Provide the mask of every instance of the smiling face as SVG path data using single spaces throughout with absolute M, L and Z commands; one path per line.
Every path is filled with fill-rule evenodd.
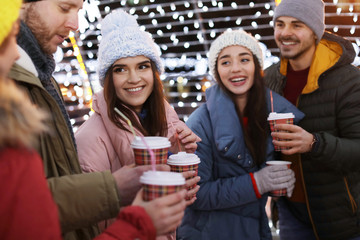
M 78 28 L 78 11 L 82 8 L 83 2 L 82 0 L 47 0 L 45 1 L 40 1 L 32 3 L 26 3 L 22 14 L 22 18 L 34 35 L 44 53 L 51 54 L 56 52 L 57 48 L 68 36 L 70 31 L 76 31 Z
M 150 59 L 144 56 L 137 56 L 135 57 L 130 57 L 122 58 L 116 61 L 112 66 L 112 70 L 113 80 L 117 97 L 125 104 L 134 108 L 137 113 L 141 112 L 143 105 L 151 94 L 153 90 L 154 84 L 154 75 L 152 70 L 151 65 Z
M 276 19 L 274 29 L 275 41 L 280 50 L 282 57 L 287 58 L 293 61 L 302 61 L 304 60 L 311 63 L 312 56 L 315 51 L 316 43 L 316 36 L 312 30 L 305 24 L 297 19 L 292 17 L 283 16 Z
M 233 46 L 229 46 L 225 48 L 219 53 L 217 63 L 217 70 L 221 81 L 228 91 L 234 94 L 235 98 L 241 100 L 246 100 L 248 92 L 254 84 L 254 77 L 255 67 L 253 53 L 252 55 L 251 51 L 244 47 L 239 45 L 235 45 Z

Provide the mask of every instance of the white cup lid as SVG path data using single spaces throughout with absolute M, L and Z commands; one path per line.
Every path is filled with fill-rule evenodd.
M 140 182 L 144 184 L 155 185 L 167 186 L 180 185 L 184 185 L 185 183 L 185 179 L 181 173 L 174 172 L 156 171 L 147 171 L 143 173 L 143 174 L 140 178 Z
M 284 119 L 295 118 L 294 114 L 292 113 L 281 113 L 271 112 L 268 117 L 267 120 L 275 120 Z
M 167 164 L 172 165 L 178 165 L 182 166 L 187 165 L 199 164 L 200 162 L 200 158 L 195 154 L 183 152 L 178 152 L 180 153 L 170 155 L 168 160 L 167 163 Z
M 266 161 L 266 164 L 269 165 L 289 165 L 293 163 L 289 161 L 276 160 L 273 160 L 271 161 Z
M 171 144 L 167 137 L 151 136 L 147 136 L 145 137 L 144 137 L 147 144 L 151 149 L 154 149 L 167 148 L 171 146 Z M 137 136 L 132 142 L 131 145 L 132 148 L 143 149 L 147 149 L 146 145 L 143 142 L 141 138 Z

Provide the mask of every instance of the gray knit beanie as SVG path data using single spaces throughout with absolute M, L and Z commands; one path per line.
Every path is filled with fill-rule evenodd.
M 324 33 L 325 29 L 325 16 L 324 12 L 325 12 L 324 2 L 321 0 L 282 0 L 280 4 L 275 8 L 273 19 L 274 23 L 278 17 L 285 16 L 293 17 L 301 21 L 306 24 L 310 28 L 311 28 L 317 37 L 316 45 L 318 44 L 322 37 Z
M 160 49 L 153 40 L 150 33 L 141 30 L 134 16 L 127 13 L 122 10 L 116 10 L 106 16 L 103 20 L 101 30 L 102 38 L 99 45 L 98 56 L 99 69 L 98 69 L 100 84 L 104 87 L 104 78 L 107 71 L 112 65 L 116 61 L 121 58 L 140 56 L 144 56 L 150 59 L 155 63 L 156 67 L 160 74 L 164 71 L 160 57 Z
M 229 46 L 239 45 L 245 47 L 251 51 L 253 55 L 255 55 L 259 61 L 260 67 L 263 67 L 263 57 L 261 48 L 258 41 L 249 33 L 242 30 L 228 30 L 223 33 L 216 38 L 212 43 L 210 47 L 209 54 L 209 67 L 210 73 L 214 78 L 216 75 L 216 65 L 218 56 L 221 51 L 225 48 Z

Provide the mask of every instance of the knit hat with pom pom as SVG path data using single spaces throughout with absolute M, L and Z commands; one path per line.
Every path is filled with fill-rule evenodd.
M 134 16 L 127 13 L 122 10 L 116 10 L 109 14 L 103 19 L 101 28 L 102 38 L 99 45 L 98 59 L 99 65 L 99 77 L 101 85 L 104 86 L 104 80 L 106 73 L 115 61 L 121 58 L 139 56 L 143 55 L 151 60 L 155 63 L 156 67 L 161 75 L 163 68 L 160 57 L 160 48 L 157 46 L 152 38 L 150 33 L 141 30 Z

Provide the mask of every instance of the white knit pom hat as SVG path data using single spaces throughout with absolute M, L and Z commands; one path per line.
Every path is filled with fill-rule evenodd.
M 228 30 L 223 33 L 216 38 L 212 43 L 210 47 L 209 54 L 209 65 L 210 73 L 215 79 L 216 73 L 216 65 L 218 56 L 221 51 L 225 48 L 229 46 L 238 45 L 243 46 L 250 50 L 257 58 L 261 67 L 263 67 L 263 57 L 261 48 L 258 42 L 251 34 L 246 32 L 242 30 Z
M 160 49 L 153 40 L 150 33 L 141 30 L 134 16 L 127 13 L 122 10 L 116 10 L 109 14 L 103 19 L 101 32 L 102 38 L 99 45 L 98 56 L 99 69 L 98 70 L 100 82 L 103 87 L 104 85 L 104 78 L 107 71 L 112 65 L 116 61 L 121 58 L 138 56 L 142 55 L 149 58 L 155 63 L 156 67 L 160 74 L 164 71 L 160 57 Z

